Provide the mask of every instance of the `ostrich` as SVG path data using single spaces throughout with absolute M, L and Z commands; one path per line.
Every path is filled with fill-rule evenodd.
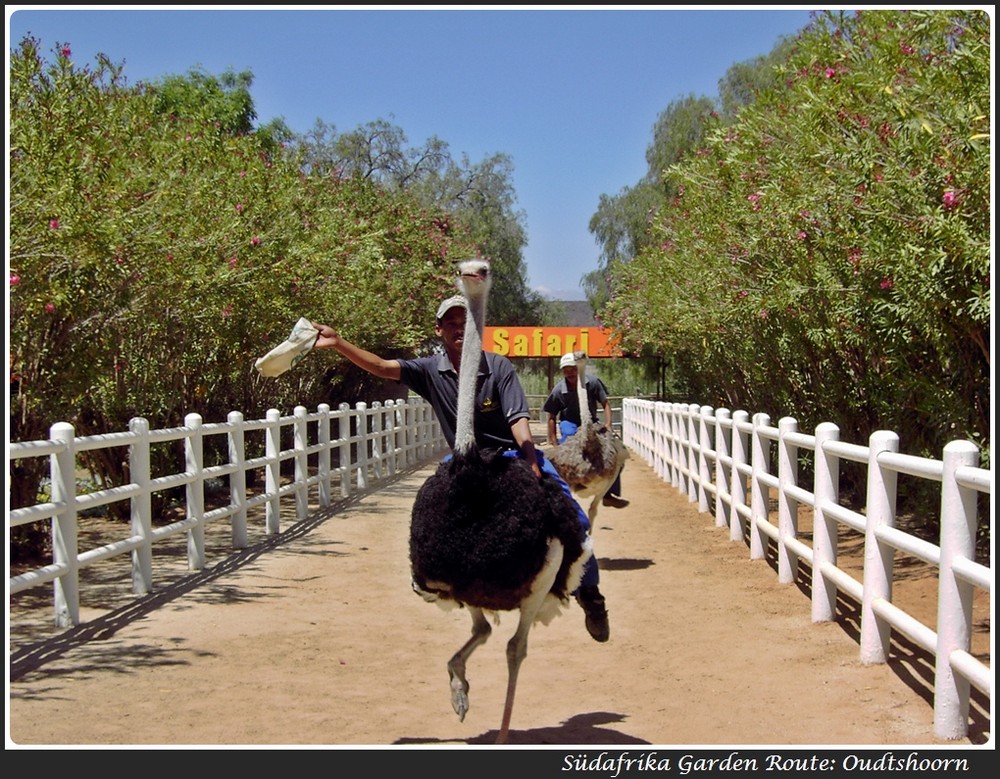
M 578 372 L 576 384 L 581 424 L 577 432 L 561 444 L 548 451 L 547 456 L 558 472 L 580 498 L 592 497 L 587 511 L 591 532 L 600 502 L 620 473 L 629 454 L 621 439 L 604 425 L 598 426 L 592 416 L 585 386 L 587 354 L 581 350 L 573 353 Z
M 478 373 L 486 358 L 482 351 L 482 330 L 490 282 L 488 262 L 470 259 L 459 264 L 459 286 L 469 303 L 458 377 L 458 400 L 454 451 L 420 487 L 411 513 L 410 554 L 414 591 L 445 609 L 465 606 L 473 618 L 471 637 L 448 661 L 452 706 L 462 721 L 469 707 L 466 662 L 475 649 L 487 640 L 492 630 L 486 613 L 498 624 L 500 612 L 519 610 L 518 627 L 506 646 L 508 677 L 505 705 L 496 744 L 507 742 L 519 667 L 526 656 L 528 633 L 535 622 L 549 623 L 562 609 L 582 578 L 584 565 L 593 554 L 589 537 L 581 538 L 577 508 L 555 479 L 544 473 L 539 480 L 527 461 L 491 450 L 480 450 L 475 441 L 473 420 Z

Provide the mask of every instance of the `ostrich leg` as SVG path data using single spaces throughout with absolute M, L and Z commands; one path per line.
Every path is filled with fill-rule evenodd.
M 491 628 L 481 609 L 473 607 L 469 607 L 473 622 L 471 636 L 467 641 L 452 657 L 448 663 L 452 703 L 454 709 L 462 722 L 469 708 L 468 695 L 469 685 L 466 679 L 466 661 L 475 649 L 486 641 L 491 633 Z
M 495 743 L 500 744 L 507 743 L 518 675 L 521 663 L 527 654 L 527 643 L 528 635 L 539 611 L 552 586 L 562 560 L 562 547 L 558 541 L 552 540 L 546 563 L 536 579 L 531 593 L 521 602 L 518 628 L 507 644 L 508 680 L 505 704 L 500 730 Z

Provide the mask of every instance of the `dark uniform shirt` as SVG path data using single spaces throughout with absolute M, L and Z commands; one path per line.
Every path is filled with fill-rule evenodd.
M 505 356 L 490 352 L 483 352 L 480 360 L 474 409 L 474 426 L 476 443 L 481 448 L 518 449 L 510 427 L 517 419 L 530 417 L 527 399 L 512 363 Z M 447 354 L 428 356 L 410 360 L 400 359 L 401 373 L 400 381 L 419 395 L 431 403 L 449 446 L 454 448 L 456 427 L 458 392 L 458 375 Z
M 557 383 L 543 405 L 543 410 L 554 417 L 559 421 L 569 421 L 578 426 L 582 424 L 580 412 L 578 393 L 576 388 L 570 390 L 565 379 Z M 597 416 L 597 408 L 602 407 L 608 396 L 605 386 L 597 377 L 588 375 L 584 379 L 592 419 L 598 424 L 603 424 L 603 419 Z

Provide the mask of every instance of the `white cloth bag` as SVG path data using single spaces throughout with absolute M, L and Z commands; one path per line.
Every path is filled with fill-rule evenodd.
M 297 322 L 288 338 L 255 362 L 255 367 L 262 376 L 269 377 L 276 377 L 290 369 L 305 357 L 312 348 L 318 338 L 319 332 L 306 317 L 302 317 Z

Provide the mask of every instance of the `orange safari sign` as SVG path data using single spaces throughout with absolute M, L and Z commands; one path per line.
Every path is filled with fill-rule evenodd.
M 585 351 L 589 357 L 610 357 L 621 356 L 621 352 L 612 345 L 609 331 L 599 327 L 521 327 L 485 326 L 483 337 L 483 349 L 510 357 L 559 357 L 568 352 L 580 350 Z

